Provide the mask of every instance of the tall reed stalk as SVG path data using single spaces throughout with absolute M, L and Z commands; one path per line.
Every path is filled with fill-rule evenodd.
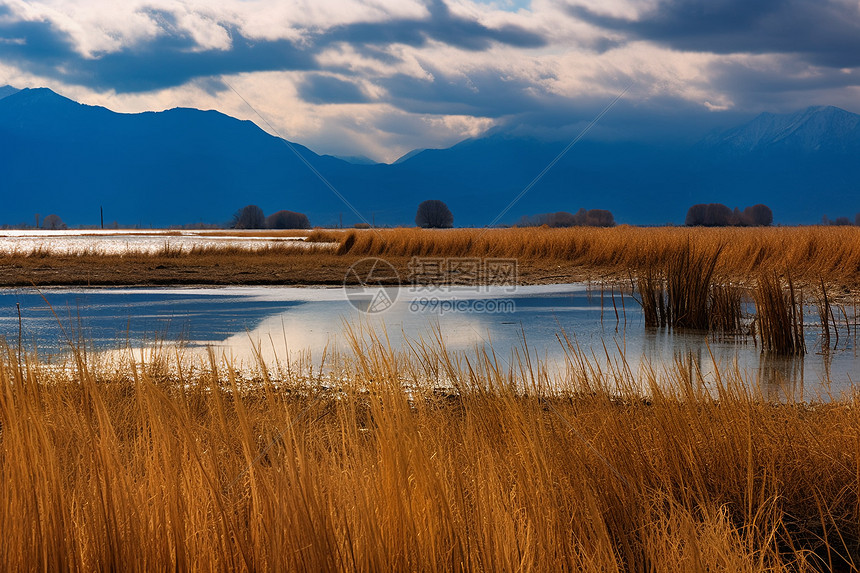
M 803 308 L 802 293 L 798 294 L 795 290 L 791 276 L 787 276 L 787 288 L 783 288 L 780 277 L 774 273 L 761 275 L 755 292 L 757 333 L 760 338 L 763 351 L 789 355 L 803 355 L 806 351 L 803 329 Z

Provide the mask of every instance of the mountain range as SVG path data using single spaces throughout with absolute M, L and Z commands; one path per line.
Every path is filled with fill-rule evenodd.
M 251 123 L 216 112 L 182 108 L 135 114 L 118 114 L 105 108 L 80 104 L 44 88 L 17 90 L 8 86 L 0 88 L 0 225 L 34 221 L 35 214 L 57 213 L 68 225 L 97 225 L 102 207 L 106 222 L 155 227 L 199 223 L 226 223 L 239 207 L 257 203 L 267 214 L 283 208 L 308 214 L 313 225 L 349 225 L 364 221 L 382 225 L 412 225 L 417 204 L 428 198 L 441 199 L 450 206 L 457 226 L 482 226 L 492 222 L 567 145 L 498 131 L 447 148 L 412 151 L 393 164 L 377 164 L 361 156 L 340 158 L 315 153 L 306 147 L 272 136 Z M 722 202 L 732 207 L 764 203 L 771 207 L 777 224 L 817 223 L 823 215 L 852 217 L 860 208 L 860 116 L 835 107 L 813 107 L 790 114 L 763 113 L 746 123 L 703 135 L 699 142 L 578 141 L 497 223 L 512 224 L 523 215 L 588 208 L 610 209 L 619 223 L 650 225 L 683 222 L 687 208 L 694 203 Z

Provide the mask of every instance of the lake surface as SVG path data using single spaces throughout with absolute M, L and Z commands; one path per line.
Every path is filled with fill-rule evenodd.
M 639 304 L 630 296 L 596 290 L 582 284 L 506 288 L 496 287 L 466 290 L 454 293 L 416 292 L 406 288 L 387 289 L 394 302 L 385 312 L 365 314 L 361 289 L 272 287 L 203 288 L 106 288 L 84 289 L 0 289 L 0 334 L 14 345 L 20 337 L 25 347 L 37 346 L 40 353 L 62 354 L 71 342 L 83 339 L 97 349 L 143 348 L 155 341 L 178 341 L 195 350 L 212 347 L 247 368 L 254 364 L 253 346 L 260 347 L 267 362 L 298 354 L 317 358 L 327 351 L 349 348 L 343 334 L 345 324 L 386 332 L 393 346 L 402 348 L 405 340 L 430 339 L 437 328 L 449 350 L 468 352 L 488 343 L 506 361 L 515 347 L 522 351 L 524 335 L 530 351 L 551 364 L 564 365 L 564 353 L 557 336 L 563 331 L 597 362 L 617 361 L 622 351 L 633 373 L 649 364 L 658 370 L 680 360 L 702 370 L 706 380 L 714 378 L 714 360 L 721 370 L 737 367 L 760 385 L 764 394 L 773 398 L 789 394 L 797 398 L 815 398 L 819 392 L 841 393 L 860 377 L 860 360 L 855 342 L 858 328 L 849 308 L 847 325 L 842 325 L 837 350 L 823 352 L 812 314 L 806 317 L 807 356 L 793 359 L 762 355 L 750 338 L 720 338 L 699 333 L 678 333 L 663 329 L 646 329 Z

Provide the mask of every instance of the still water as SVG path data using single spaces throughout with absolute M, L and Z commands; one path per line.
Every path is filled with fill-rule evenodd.
M 408 340 L 431 339 L 439 331 L 449 351 L 469 352 L 488 344 L 504 359 L 517 347 L 522 352 L 524 337 L 530 351 L 549 363 L 565 363 L 559 335 L 563 332 L 596 362 L 618 361 L 622 354 L 634 373 L 645 367 L 670 368 L 677 359 L 694 366 L 713 379 L 715 362 L 720 370 L 737 368 L 774 398 L 783 393 L 810 400 L 825 394 L 841 394 L 860 378 L 860 359 L 855 345 L 858 325 L 849 308 L 836 349 L 823 353 L 821 334 L 811 313 L 806 319 L 807 355 L 801 359 L 764 356 L 750 338 L 721 338 L 698 333 L 646 329 L 639 305 L 630 294 L 602 292 L 581 284 L 469 290 L 456 293 L 414 292 L 408 289 L 388 290 L 393 303 L 382 313 L 362 313 L 361 291 L 336 288 L 255 287 L 220 288 L 108 288 L 86 289 L 0 289 L 0 335 L 15 346 L 20 338 L 25 347 L 38 347 L 40 354 L 61 354 L 79 339 L 98 349 L 140 348 L 157 341 L 177 341 L 194 350 L 212 348 L 243 366 L 254 364 L 253 347 L 260 348 L 266 361 L 299 353 L 311 356 L 349 347 L 343 333 L 345 323 L 386 333 L 393 346 L 403 348 Z

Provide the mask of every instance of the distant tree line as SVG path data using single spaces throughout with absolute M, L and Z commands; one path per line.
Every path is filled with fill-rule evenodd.
M 266 217 L 261 207 L 254 205 L 247 205 L 236 212 L 233 217 L 231 227 L 237 229 L 309 229 L 311 226 L 308 217 L 304 214 L 286 210 L 280 210 Z
M 845 216 L 838 217 L 834 220 L 830 220 L 827 215 L 823 215 L 821 223 L 822 225 L 837 226 L 851 226 L 852 223 L 849 217 L 843 217 Z M 854 220 L 853 225 L 860 226 L 860 213 L 856 213 Z
M 611 227 L 615 225 L 614 215 L 609 211 L 601 209 L 594 209 L 588 210 L 581 208 L 574 214 L 562 211 L 558 212 L 524 216 L 518 221 L 517 226 L 526 227 L 542 226 L 557 227 L 590 226 L 593 227 Z
M 770 226 L 773 221 L 773 215 L 770 208 L 762 204 L 757 204 L 746 208 L 742 211 L 736 207 L 732 210 L 727 205 L 717 203 L 697 204 L 690 207 L 686 215 L 685 224 L 689 226 L 705 226 L 709 227 L 730 226 L 739 226 L 743 227 L 756 226 Z

